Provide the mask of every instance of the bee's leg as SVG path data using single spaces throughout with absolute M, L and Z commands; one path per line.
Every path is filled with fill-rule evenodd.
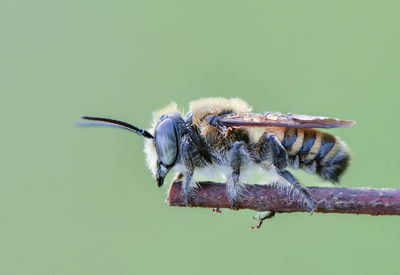
M 213 208 L 212 212 L 213 211 L 215 213 L 216 213 L 220 214 L 221 212 L 220 208 Z
M 287 170 L 277 170 L 277 173 L 293 186 L 305 199 L 306 202 L 311 213 L 315 210 L 316 207 L 306 187 L 302 186 L 295 176 Z
M 185 197 L 185 202 L 186 206 L 189 206 L 190 204 L 190 196 L 192 192 L 194 183 L 192 181 L 193 177 L 193 173 L 188 173 L 187 177 L 183 174 L 179 172 L 178 173 L 177 172 L 173 181 L 182 180 L 182 187 Z
M 182 140 L 181 146 L 182 158 L 184 169 L 183 174 L 182 185 L 182 189 L 185 196 L 185 202 L 187 207 L 191 204 L 190 199 L 190 195 L 192 194 L 193 190 L 196 186 L 196 184 L 193 179 L 194 167 L 193 161 L 192 159 L 194 154 L 196 154 L 196 151 L 193 144 L 188 136 L 184 136 L 186 137 Z
M 195 183 L 194 185 L 193 180 L 193 172 L 188 172 L 190 173 L 185 174 L 183 178 L 182 184 L 182 188 L 185 198 L 185 202 L 186 206 L 190 206 L 191 202 L 191 200 L 190 196 L 192 195 Z
M 229 178 L 227 182 L 227 189 L 231 203 L 231 209 L 236 209 L 237 208 L 236 204 L 237 200 L 241 194 L 240 193 L 242 187 L 240 184 L 240 169 L 243 162 L 244 164 L 247 158 L 248 160 L 248 154 L 245 147 L 245 143 L 241 141 L 233 142 L 231 149 L 229 153 L 230 166 L 232 169 L 232 173 Z
M 258 217 L 253 217 L 254 220 L 257 221 L 257 224 L 258 225 L 250 227 L 253 229 L 259 229 L 263 223 L 264 220 L 272 218 L 275 216 L 275 212 L 273 211 L 267 211 L 265 212 L 260 212 L 258 213 Z
M 310 195 L 305 187 L 301 185 L 294 175 L 293 175 L 287 170 L 285 170 L 289 162 L 287 152 L 279 141 L 273 134 L 267 133 L 262 139 L 260 145 L 260 157 L 261 161 L 269 159 L 276 168 L 277 173 L 288 182 L 304 197 L 311 212 L 315 211 L 315 206 L 312 200 Z
M 277 169 L 282 170 L 286 168 L 288 164 L 289 160 L 287 152 L 277 138 L 271 133 L 267 133 L 261 137 L 259 144 L 260 148 L 259 156 L 261 161 L 270 160 Z

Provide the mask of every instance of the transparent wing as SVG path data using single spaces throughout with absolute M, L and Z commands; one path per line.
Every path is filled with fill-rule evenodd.
M 303 128 L 333 128 L 348 127 L 354 125 L 355 121 L 342 120 L 335 118 L 316 116 L 293 114 L 289 113 L 287 114 L 267 112 L 263 114 L 257 113 L 247 113 L 231 114 L 215 116 L 208 116 L 207 119 L 211 125 L 218 127 L 258 127 L 273 126 L 280 127 Z

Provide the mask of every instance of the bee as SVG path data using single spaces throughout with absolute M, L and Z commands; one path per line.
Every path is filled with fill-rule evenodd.
M 205 173 L 209 175 L 223 174 L 226 179 L 226 189 L 230 199 L 232 209 L 236 209 L 239 202 L 245 198 L 244 186 L 246 171 L 257 168 L 269 173 L 271 177 L 291 186 L 302 196 L 310 212 L 315 211 L 315 205 L 308 191 L 288 169 L 302 169 L 307 172 L 317 174 L 320 178 L 336 183 L 349 165 L 351 154 L 346 144 L 338 138 L 314 128 L 327 128 L 348 127 L 356 122 L 319 116 L 284 114 L 278 112 L 252 113 L 251 107 L 244 101 L 238 98 L 229 99 L 223 98 L 206 98 L 191 102 L 189 112 L 184 114 L 178 110 L 176 103 L 172 103 L 165 108 L 153 114 L 153 123 L 151 129 L 144 130 L 125 122 L 101 117 L 82 116 L 81 118 L 97 124 L 120 127 L 134 132 L 145 138 L 146 163 L 156 180 L 158 187 L 162 186 L 166 176 L 171 169 L 177 171 L 177 178 L 181 178 L 186 205 L 190 205 L 191 198 L 196 190 L 197 184 L 194 176 L 194 172 Z M 261 227 L 262 221 L 275 215 L 274 211 L 259 215 L 257 228 Z

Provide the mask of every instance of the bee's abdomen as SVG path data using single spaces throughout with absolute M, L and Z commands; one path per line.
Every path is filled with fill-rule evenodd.
M 284 132 L 284 136 L 281 142 L 288 153 L 291 166 L 296 169 L 301 168 L 308 172 L 316 173 L 321 177 L 330 181 L 337 182 L 342 173 L 344 172 L 350 161 L 350 153 L 345 143 L 341 141 L 337 138 L 327 133 L 312 129 L 306 129 L 286 128 Z

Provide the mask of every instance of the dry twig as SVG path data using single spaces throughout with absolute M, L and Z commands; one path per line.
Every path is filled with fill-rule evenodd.
M 314 212 L 331 213 L 344 213 L 359 214 L 382 215 L 400 215 L 400 189 L 347 188 L 325 187 L 308 187 L 309 192 L 317 208 Z M 302 198 L 297 192 L 277 184 L 271 185 L 246 185 L 247 190 L 245 199 L 237 205 L 239 209 L 253 209 L 259 211 L 274 211 L 279 213 L 302 212 L 308 212 L 307 208 Z M 192 198 L 192 207 L 221 208 L 230 208 L 231 204 L 225 191 L 225 184 L 209 182 L 201 182 L 200 187 Z M 181 181 L 175 181 L 171 185 L 167 202 L 171 206 L 185 206 L 183 193 L 181 189 Z

